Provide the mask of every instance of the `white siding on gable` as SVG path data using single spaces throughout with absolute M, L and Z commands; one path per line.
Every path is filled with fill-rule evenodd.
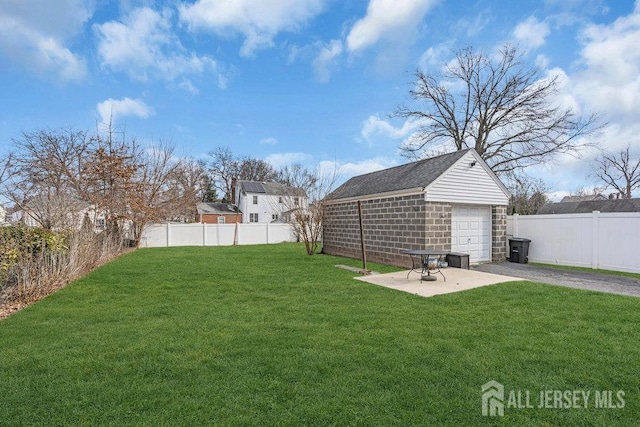
M 477 157 L 470 151 L 425 189 L 425 201 L 442 202 L 487 205 L 508 205 L 508 197 L 504 190 L 494 179 L 491 172 L 483 161 Z M 475 166 L 470 165 L 475 161 Z

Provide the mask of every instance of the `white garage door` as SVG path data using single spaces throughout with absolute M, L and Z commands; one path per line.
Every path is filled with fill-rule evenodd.
M 452 252 L 458 252 L 470 254 L 470 262 L 491 261 L 491 208 L 487 206 L 452 206 Z

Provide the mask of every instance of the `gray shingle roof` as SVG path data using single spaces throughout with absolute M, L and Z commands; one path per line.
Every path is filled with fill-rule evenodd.
M 471 149 L 467 149 L 446 154 L 431 158 L 362 175 L 351 178 L 327 197 L 332 200 L 364 196 L 427 186 L 447 170 Z
M 621 212 L 640 212 L 640 198 L 635 198 L 631 199 L 594 200 L 591 201 L 571 202 L 548 203 L 540 208 L 536 214 L 538 215 L 545 214 L 561 214 L 584 213 L 590 213 L 594 211 L 599 211 L 604 213 Z
M 598 195 L 578 196 L 566 196 L 562 198 L 561 203 L 572 202 L 590 201 L 597 200 L 607 200 L 607 198 L 600 194 L 596 194 Z
M 247 194 L 263 194 L 277 196 L 289 196 L 293 195 L 302 197 L 306 197 L 305 192 L 301 189 L 295 189 L 287 186 L 281 183 L 270 181 L 266 182 L 252 181 L 239 181 L 238 183 Z
M 206 214 L 232 214 L 240 212 L 235 205 L 226 203 L 201 202 L 197 204 L 197 210 L 199 215 Z

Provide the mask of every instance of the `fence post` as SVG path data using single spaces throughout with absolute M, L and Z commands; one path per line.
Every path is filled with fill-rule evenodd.
M 269 244 L 270 242 L 270 223 L 266 223 L 266 243 Z
M 518 222 L 519 214 L 515 213 L 512 215 L 513 221 L 513 226 L 512 231 L 513 229 L 513 236 L 511 237 L 518 237 L 519 233 L 518 228 Z
M 202 244 L 203 246 L 207 246 L 206 231 L 206 224 L 204 223 L 202 223 Z
M 591 268 L 596 270 L 599 266 L 599 215 L 600 211 L 592 211 L 592 253 Z
M 166 224 L 166 246 L 168 247 L 172 246 L 170 244 L 171 231 L 170 230 L 170 224 L 168 221 Z

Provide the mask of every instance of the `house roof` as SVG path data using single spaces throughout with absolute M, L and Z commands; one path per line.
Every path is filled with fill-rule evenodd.
M 473 149 L 466 149 L 390 168 L 354 177 L 350 179 L 329 195 L 327 199 L 343 199 L 404 190 L 428 186 L 468 152 Z
M 567 196 L 563 197 L 560 203 L 575 202 L 589 201 L 598 200 L 607 200 L 607 197 L 606 197 L 601 194 L 594 194 L 596 195 L 580 196 Z
M 304 197 L 306 193 L 301 189 L 293 189 L 281 183 L 269 181 L 270 182 L 248 181 L 239 181 L 238 184 L 246 194 L 262 194 L 278 196 L 298 195 Z
M 590 213 L 594 211 L 599 211 L 604 213 L 621 212 L 640 212 L 640 198 L 629 199 L 593 200 L 577 202 L 570 202 L 548 203 L 540 208 L 536 214 L 538 215 L 547 214 L 561 214 L 584 213 Z
M 208 214 L 216 214 L 220 215 L 233 214 L 239 213 L 239 209 L 235 205 L 227 203 L 202 202 L 197 204 L 197 211 L 199 215 Z

